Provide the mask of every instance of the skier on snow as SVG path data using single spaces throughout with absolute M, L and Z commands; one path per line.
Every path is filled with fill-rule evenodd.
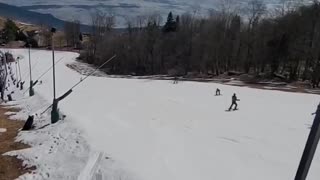
M 230 112 L 234 104 L 235 106 L 236 107 L 232 110 L 237 110 L 237 104 L 238 106 L 237 101 L 241 101 L 238 99 L 237 98 L 237 97 L 235 93 L 234 93 L 232 97 L 232 103 L 229 109 Z
M 216 96 L 220 96 L 221 94 L 220 93 L 220 89 L 218 87 L 216 90 Z

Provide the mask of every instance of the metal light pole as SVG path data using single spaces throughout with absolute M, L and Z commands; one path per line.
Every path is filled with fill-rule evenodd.
M 317 110 L 315 114 L 316 114 L 307 142 L 299 165 L 295 178 L 295 180 L 305 180 L 308 174 L 314 155 L 316 151 L 317 146 L 320 138 L 320 105 L 319 103 Z
M 30 54 L 31 48 L 31 44 L 29 44 L 29 69 L 30 73 L 29 71 L 30 75 L 30 85 L 29 92 L 29 96 L 33 96 L 34 94 L 33 83 L 32 78 L 32 74 L 31 59 L 31 54 L 30 56 L 31 52 Z
M 22 81 L 21 71 L 20 64 L 20 59 L 18 56 L 18 65 L 19 69 L 20 81 L 19 80 L 20 86 L 20 90 L 23 90 L 24 81 Z
M 19 80 L 18 73 L 18 68 L 17 61 L 15 62 L 16 72 L 16 76 L 17 88 L 19 87 L 19 81 L 18 78 Z
M 20 57 L 17 57 L 17 62 L 18 62 L 19 76 L 20 77 L 20 80 L 18 81 L 18 83 L 17 83 L 17 87 L 19 87 L 19 85 L 22 86 L 21 84 L 22 83 L 21 68 L 20 68 Z M 20 87 L 20 88 L 22 88 Z M 19 83 L 20 83 L 20 84 Z
M 5 72 L 4 79 L 2 83 L 4 84 L 2 84 L 1 93 L 1 99 L 4 100 L 4 95 L 7 84 L 7 77 L 8 73 L 7 68 L 6 53 L 2 53 L 2 55 L 4 66 L 5 71 L 3 72 Z
M 53 27 L 51 30 L 52 35 L 51 38 L 52 57 L 53 69 L 53 101 L 51 115 L 51 123 L 55 123 L 59 121 L 59 117 L 58 104 L 58 100 L 56 98 L 56 93 L 55 70 L 55 60 L 54 43 L 54 34 L 56 31 L 55 27 L 54 29 Z

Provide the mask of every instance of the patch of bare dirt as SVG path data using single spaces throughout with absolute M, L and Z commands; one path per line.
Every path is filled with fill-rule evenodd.
M 0 128 L 5 128 L 7 132 L 1 133 L 0 134 L 0 180 L 12 180 L 18 178 L 19 176 L 31 171 L 35 169 L 33 168 L 27 168 L 23 167 L 22 162 L 22 160 L 21 160 L 16 157 L 8 156 L 4 156 L 3 154 L 7 152 L 15 150 L 19 150 L 27 148 L 29 148 L 29 146 L 25 144 L 17 142 L 15 142 L 15 137 L 17 136 L 19 129 L 23 127 L 24 123 L 23 121 L 19 121 L 9 120 L 7 115 L 5 115 L 5 112 L 10 111 L 15 112 L 18 110 L 14 109 L 7 109 L 2 106 L 0 106 Z

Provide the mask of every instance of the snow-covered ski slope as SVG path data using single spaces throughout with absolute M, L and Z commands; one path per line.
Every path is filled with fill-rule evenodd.
M 67 115 L 66 121 L 71 121 L 66 125 L 78 128 L 88 144 L 94 151 L 103 153 L 114 161 L 122 169 L 118 171 L 113 167 L 112 173 L 129 172 L 123 179 L 158 180 L 293 180 L 314 116 L 310 115 L 315 111 L 320 99 L 318 95 L 303 94 L 229 86 L 211 83 L 181 82 L 175 85 L 170 81 L 162 81 L 123 79 L 100 77 L 90 77 L 82 84 L 68 97 L 59 104 L 60 109 Z M 81 79 L 82 75 L 66 67 L 66 63 L 73 63 L 78 54 L 68 52 L 56 52 L 56 60 L 65 57 L 57 66 L 57 94 L 61 95 Z M 34 66 L 33 74 L 34 80 L 52 64 L 50 51 L 33 50 L 31 54 Z M 40 96 L 49 104 L 52 100 L 52 71 L 42 78 L 43 83 L 35 87 L 36 94 Z M 320 180 L 320 150 L 318 150 L 314 159 L 308 180 Z M 93 153 L 85 158 L 81 168 L 97 166 L 86 162 L 99 163 L 102 154 Z M 21 62 L 23 72 L 27 72 L 28 58 L 27 50 L 9 50 L 16 56 L 21 56 L 25 57 Z M 239 100 L 239 111 L 231 112 L 224 111 L 230 106 L 232 93 L 237 93 Z M 110 171 L 101 167 L 101 177 L 105 179 Z M 222 96 L 214 96 L 216 87 L 221 89 Z M 65 163 L 72 165 L 78 160 L 69 158 Z M 40 160 L 35 162 L 50 164 L 48 157 L 44 163 Z M 66 156 L 56 153 L 56 159 Z M 70 172 L 78 166 L 64 169 Z M 51 127 L 40 130 L 50 132 Z M 68 177 L 67 179 L 75 179 L 79 177 Z M 58 172 L 63 177 L 62 170 Z M 115 177 L 109 179 L 121 179 Z

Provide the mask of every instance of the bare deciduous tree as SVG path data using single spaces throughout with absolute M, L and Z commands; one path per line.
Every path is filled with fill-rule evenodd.
M 67 44 L 67 46 L 71 46 L 75 48 L 76 48 L 79 43 L 79 37 L 81 32 L 80 31 L 80 22 L 77 20 L 70 22 L 66 22 L 64 26 L 64 31 L 65 37 Z
M 202 17 L 193 12 L 177 16 L 171 13 L 168 15 L 167 26 L 161 27 L 161 17 L 156 14 L 141 16 L 127 21 L 128 26 L 125 32 L 115 33 L 111 31 L 114 21 L 112 17 L 100 13 L 93 17 L 93 33 L 87 50 L 83 52 L 82 57 L 91 63 L 99 65 L 102 60 L 115 53 L 118 55 L 118 60 L 111 63 L 110 68 L 106 70 L 110 73 L 143 75 L 152 74 L 165 74 L 190 76 L 191 75 L 207 76 L 220 75 L 226 73 L 231 74 L 248 73 L 254 77 L 275 78 L 290 81 L 301 79 L 312 81 L 313 86 L 319 86 L 320 80 L 320 5 L 316 2 L 309 6 L 289 8 L 288 4 L 283 5 L 280 13 L 274 16 L 267 16 L 266 7 L 261 0 L 250 0 L 245 8 L 245 12 L 239 13 L 238 6 L 233 6 L 233 0 L 224 0 L 219 8 L 209 12 L 209 17 Z

